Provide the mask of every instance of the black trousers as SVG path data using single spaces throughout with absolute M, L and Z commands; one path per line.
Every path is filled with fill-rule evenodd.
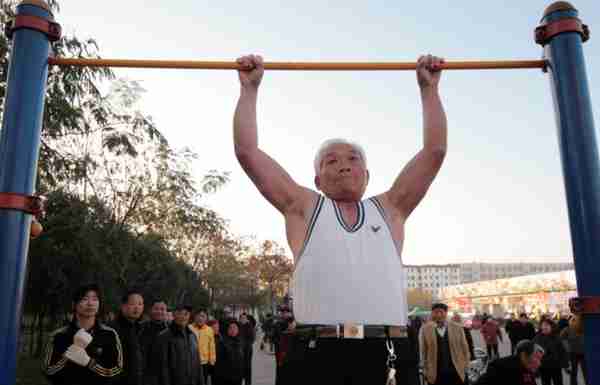
M 251 385 L 252 381 L 252 367 L 253 349 L 253 345 L 249 345 L 244 347 L 244 358 L 245 362 L 243 379 L 245 385 Z
M 570 356 L 571 369 L 570 376 L 570 385 L 578 385 L 577 379 L 578 377 L 579 365 L 581 365 L 584 381 L 584 383 L 587 383 L 587 369 L 585 360 L 583 354 L 577 354 L 571 353 Z
M 210 374 L 211 369 L 209 368 L 212 367 L 208 364 L 202 364 L 202 371 L 204 382 L 204 384 L 208 384 L 208 378 Z
M 438 373 L 437 376 L 435 384 L 430 384 L 433 385 L 464 385 L 464 383 L 461 379 L 456 372 L 456 370 L 452 370 L 454 371 L 443 373 Z
M 498 344 L 487 344 L 487 350 L 488 356 L 490 360 L 494 359 L 499 358 Z
M 385 384 L 388 376 L 387 364 L 388 352 L 386 346 L 386 340 L 382 338 L 364 339 L 337 339 L 329 338 L 315 339 L 312 344 L 310 339 L 296 336 L 291 341 L 289 352 L 283 366 L 279 371 L 281 377 L 278 383 L 282 385 L 346 385 Z M 396 380 L 399 385 L 419 385 L 418 366 L 418 345 L 415 333 L 410 332 L 408 338 L 392 338 L 396 357 L 394 364 L 396 371 Z
M 563 385 L 563 376 L 561 368 L 540 368 L 540 373 L 541 377 L 542 385 Z

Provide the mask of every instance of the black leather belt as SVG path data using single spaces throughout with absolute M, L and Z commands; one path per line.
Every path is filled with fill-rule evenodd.
M 407 326 L 379 325 L 368 325 L 360 324 L 348 323 L 336 325 L 312 325 L 302 324 L 297 326 L 295 334 L 301 338 L 312 339 L 324 338 L 343 339 L 387 338 L 407 338 Z

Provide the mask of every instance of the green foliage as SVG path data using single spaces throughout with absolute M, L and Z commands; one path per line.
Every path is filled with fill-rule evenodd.
M 71 309 L 71 293 L 79 284 L 97 282 L 103 290 L 103 311 L 116 311 L 119 297 L 125 289 L 135 287 L 142 291 L 147 300 L 158 297 L 172 305 L 183 299 L 196 307 L 219 307 L 229 304 L 244 304 L 257 307 L 267 302 L 267 297 L 280 294 L 287 276 L 278 274 L 276 278 L 266 279 L 248 268 L 249 247 L 229 232 L 226 221 L 216 212 L 201 205 L 204 195 L 216 193 L 229 179 L 229 173 L 212 170 L 196 181 L 191 167 L 201 159 L 190 149 L 172 147 L 149 115 L 139 109 L 138 104 L 145 91 L 139 82 L 116 78 L 110 69 L 82 67 L 50 67 L 48 76 L 37 180 L 38 192 L 48 198 L 47 215 L 42 221 L 45 229 L 41 236 L 30 243 L 26 290 L 25 321 L 31 354 L 40 355 L 45 333 L 63 322 Z M 66 35 L 52 45 L 53 54 L 60 57 L 89 58 L 101 57 L 96 41 Z M 11 43 L 4 34 L 0 34 L 0 116 L 3 116 Z M 0 0 L 0 22 L 5 23 L 13 16 L 16 0 Z M 54 0 L 48 2 L 56 15 L 59 4 Z

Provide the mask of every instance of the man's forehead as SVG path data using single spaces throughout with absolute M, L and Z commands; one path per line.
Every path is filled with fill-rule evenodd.
M 360 152 L 351 145 L 347 144 L 335 144 L 328 147 L 325 152 L 325 157 L 338 155 L 339 154 L 350 153 L 359 154 L 360 156 Z

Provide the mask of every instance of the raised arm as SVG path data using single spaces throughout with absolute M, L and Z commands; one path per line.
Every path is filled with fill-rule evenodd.
M 444 59 L 428 55 L 419 57 L 417 65 L 417 76 L 420 89 L 423 112 L 423 147 L 404 168 L 396 179 L 392 187 L 385 195 L 394 212 L 406 219 L 425 195 L 429 187 L 440 169 L 446 154 L 447 144 L 447 123 L 445 114 L 438 90 L 438 86 L 441 74 L 440 66 Z
M 247 69 L 240 70 L 239 75 L 241 90 L 234 117 L 234 141 L 236 157 L 244 170 L 265 198 L 282 213 L 286 214 L 305 198 L 310 199 L 310 190 L 299 186 L 279 164 L 258 147 L 258 142 L 256 109 L 258 90 L 264 71 L 262 57 L 251 55 L 243 57 L 236 60 Z

